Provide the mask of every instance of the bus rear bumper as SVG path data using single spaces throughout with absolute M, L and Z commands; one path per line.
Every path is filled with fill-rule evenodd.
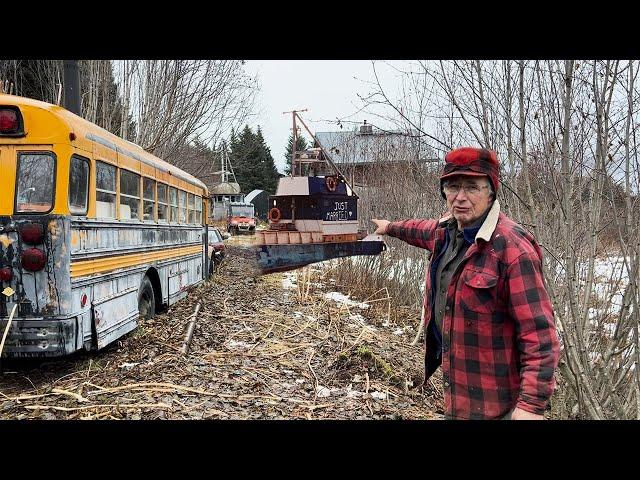
M 76 317 L 68 318 L 41 318 L 19 319 L 13 319 L 2 353 L 3 358 L 53 357 L 64 356 L 77 350 L 77 341 L 78 329 Z M 0 318 L 0 336 L 4 333 L 9 318 Z

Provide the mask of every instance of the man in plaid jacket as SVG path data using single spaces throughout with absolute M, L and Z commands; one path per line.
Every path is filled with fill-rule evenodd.
M 543 279 L 541 249 L 531 234 L 501 212 L 496 196 L 499 185 L 499 169 L 495 151 L 466 147 L 454 150 L 446 155 L 444 171 L 440 178 L 442 195 L 446 200 L 449 214 L 440 220 L 416 219 L 395 222 L 373 219 L 378 228 L 375 233 L 389 235 L 432 252 L 430 265 L 427 271 L 424 306 L 426 348 L 425 363 L 425 382 L 441 364 L 443 369 L 445 408 L 446 417 L 452 419 L 542 419 L 554 387 L 554 371 L 558 364 L 559 348 L 552 307 Z

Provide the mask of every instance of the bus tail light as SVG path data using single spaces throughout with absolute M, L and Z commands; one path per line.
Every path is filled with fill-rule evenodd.
M 29 244 L 34 245 L 42 243 L 44 233 L 44 229 L 42 225 L 38 223 L 25 223 L 20 228 L 20 233 L 21 237 L 24 242 Z
M 6 267 L 4 268 L 0 268 L 0 281 L 7 282 L 9 282 L 12 278 L 12 271 L 10 268 Z
M 18 109 L 14 107 L 0 107 L 0 135 L 13 136 L 23 136 L 24 134 L 22 123 L 22 118 Z
M 46 263 L 46 257 L 45 253 L 41 250 L 36 248 L 28 248 L 22 252 L 21 260 L 21 264 L 24 269 L 28 271 L 35 272 L 43 269 Z

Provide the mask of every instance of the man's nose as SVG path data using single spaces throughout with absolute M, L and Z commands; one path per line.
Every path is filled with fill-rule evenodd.
M 454 200 L 457 200 L 458 199 L 462 201 L 463 201 L 469 198 L 468 197 L 465 189 L 461 187 L 454 198 Z

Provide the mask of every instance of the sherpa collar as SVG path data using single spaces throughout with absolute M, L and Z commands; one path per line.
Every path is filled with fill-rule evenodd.
M 500 205 L 498 200 L 496 199 L 493 203 L 486 218 L 475 237 L 475 241 L 477 244 L 478 239 L 482 239 L 487 242 L 489 241 L 492 235 L 495 230 L 499 218 L 500 210 Z
M 484 221 L 475 236 L 475 242 L 476 244 L 479 238 L 488 242 L 494 232 L 499 218 L 500 210 L 500 205 L 498 200 L 496 199 L 493 203 Z M 447 215 L 439 220 L 439 224 L 442 226 L 450 221 L 455 221 L 450 212 Z

